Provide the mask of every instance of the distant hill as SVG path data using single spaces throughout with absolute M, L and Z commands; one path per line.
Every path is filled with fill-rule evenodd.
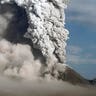
M 70 83 L 74 85 L 96 85 L 96 78 L 95 78 L 92 80 L 90 80 L 86 79 L 77 72 L 71 68 L 67 66 L 66 67 L 65 72 L 64 73 L 60 72 L 59 71 L 59 75 L 58 79 L 62 79 L 62 80 Z
M 64 73 L 60 72 L 59 71 L 60 76 L 58 78 L 63 80 L 64 81 L 71 82 L 69 83 L 76 84 L 91 84 L 91 82 L 96 82 L 96 79 L 92 81 L 90 81 L 86 79 L 78 73 L 71 68 L 67 66 L 65 72 Z

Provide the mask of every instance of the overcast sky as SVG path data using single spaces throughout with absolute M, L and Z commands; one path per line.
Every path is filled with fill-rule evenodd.
M 96 78 L 96 11 L 95 13 L 96 9 L 96 0 L 70 0 L 70 2 L 68 6 L 68 9 L 66 11 L 66 26 L 67 28 L 70 32 L 70 39 L 68 40 L 67 55 L 67 63 L 70 65 L 77 71 L 82 75 L 87 78 L 91 79 L 92 78 Z

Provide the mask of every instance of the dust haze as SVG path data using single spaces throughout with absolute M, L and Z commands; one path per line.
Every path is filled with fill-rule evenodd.
M 25 80 L 23 81 L 14 81 L 11 79 L 6 78 L 4 77 L 0 77 L 0 96 L 96 96 L 96 88 L 94 87 L 88 86 L 90 87 L 80 87 L 76 85 L 74 86 L 65 82 L 59 81 L 53 80 L 55 81 L 38 80 L 40 81 L 28 81 L 30 80 L 26 81 Z
M 27 40 L 24 38 L 24 34 L 27 30 L 27 25 L 28 27 L 27 22 L 28 22 L 26 18 L 28 18 L 22 15 L 22 13 L 23 15 L 25 11 L 22 8 L 20 9 L 14 5 L 13 6 L 9 4 L 3 4 L 5 5 L 0 5 L 0 36 L 1 40 L 0 38 L 0 72 L 5 75 L 12 76 L 16 76 L 25 78 L 32 79 L 39 76 L 41 66 L 41 62 L 38 60 L 36 60 L 32 52 L 31 46 L 28 44 L 26 44 Z M 18 10 L 15 9 L 17 8 Z M 19 13 L 18 11 L 19 9 Z M 20 14 L 17 14 L 18 13 Z

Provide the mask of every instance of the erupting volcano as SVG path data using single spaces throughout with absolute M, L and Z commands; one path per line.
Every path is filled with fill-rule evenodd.
M 68 37 L 69 32 L 68 31 L 64 26 L 65 22 L 65 16 L 64 9 L 67 8 L 67 0 L 1 0 L 0 3 L 0 71 L 1 77 L 3 76 L 11 79 L 14 78 L 19 78 L 21 83 L 21 81 L 24 81 L 29 80 L 36 81 L 40 81 L 45 80 L 55 82 L 60 81 L 67 81 L 73 84 L 82 84 L 86 85 L 91 83 L 90 82 L 82 77 L 66 64 L 66 48 Z M 45 94 L 41 95 L 44 96 L 44 95 Z M 27 95 L 27 96 L 31 96 L 29 95 Z M 44 84 L 43 87 L 44 89 Z M 59 95 L 62 96 L 64 95 Z

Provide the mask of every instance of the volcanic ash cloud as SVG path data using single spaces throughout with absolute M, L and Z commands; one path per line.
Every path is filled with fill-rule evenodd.
M 76 82 L 80 81 L 82 78 L 80 77 L 66 65 L 66 52 L 65 48 L 67 44 L 66 45 L 66 41 L 68 38 L 68 32 L 64 27 L 65 21 L 65 17 L 64 10 L 66 7 L 65 0 L 0 0 L 0 53 L 0 96 L 96 96 L 95 88 L 84 88 L 76 86 L 62 82 L 63 79 L 64 82 L 66 75 L 65 77 L 66 73 L 70 82 L 70 80 L 74 81 L 74 77 Z M 66 70 L 70 73 L 65 72 Z M 57 79 L 62 79 L 62 80 L 57 81 L 59 80 Z M 69 68 L 68 70 L 66 69 Z M 70 75 L 71 72 L 71 77 Z
M 66 41 L 68 38 L 68 32 L 64 27 L 65 22 L 65 18 L 64 9 L 67 7 L 65 3 L 66 0 L 1 0 L 1 2 L 0 6 L 4 6 L 3 5 L 6 7 L 2 7 L 3 11 L 0 10 L 0 18 L 2 22 L 1 21 L 0 28 L 0 67 L 1 65 L 0 69 L 1 73 L 3 73 L 9 76 L 11 75 L 14 76 L 26 77 L 26 74 L 28 74 L 27 76 L 31 78 L 38 77 L 38 76 L 41 77 L 58 78 L 59 74 L 59 72 L 64 72 L 66 68 L 66 52 L 65 48 L 67 44 L 66 45 Z M 23 16 L 21 19 L 19 15 L 19 11 L 15 11 L 18 10 L 21 8 L 25 10 L 27 17 L 23 19 L 28 19 L 27 24 L 28 22 L 28 27 L 27 25 L 26 30 L 25 34 L 20 28 L 23 23 L 24 25 L 26 21 L 22 21 L 22 20 L 22 18 L 26 16 Z M 16 23 L 17 21 L 16 16 L 21 20 L 16 26 Z M 11 6 L 17 6 L 15 9 Z M 23 14 L 25 14 L 24 12 L 20 12 Z M 17 15 L 15 16 L 14 17 L 15 12 Z M 15 30 L 9 30 L 10 28 Z M 36 53 L 35 50 L 38 50 Z M 36 60 L 36 56 L 38 57 Z M 22 33 L 22 34 L 20 33 L 21 31 Z M 5 11 L 8 10 L 7 12 Z M 17 27 L 19 28 L 14 28 Z M 22 28 L 23 29 L 26 27 Z M 30 41 L 31 43 L 28 42 Z M 12 37 L 13 35 L 13 39 Z M 25 43 L 26 41 L 26 45 Z M 43 63 L 42 61 L 43 59 Z

